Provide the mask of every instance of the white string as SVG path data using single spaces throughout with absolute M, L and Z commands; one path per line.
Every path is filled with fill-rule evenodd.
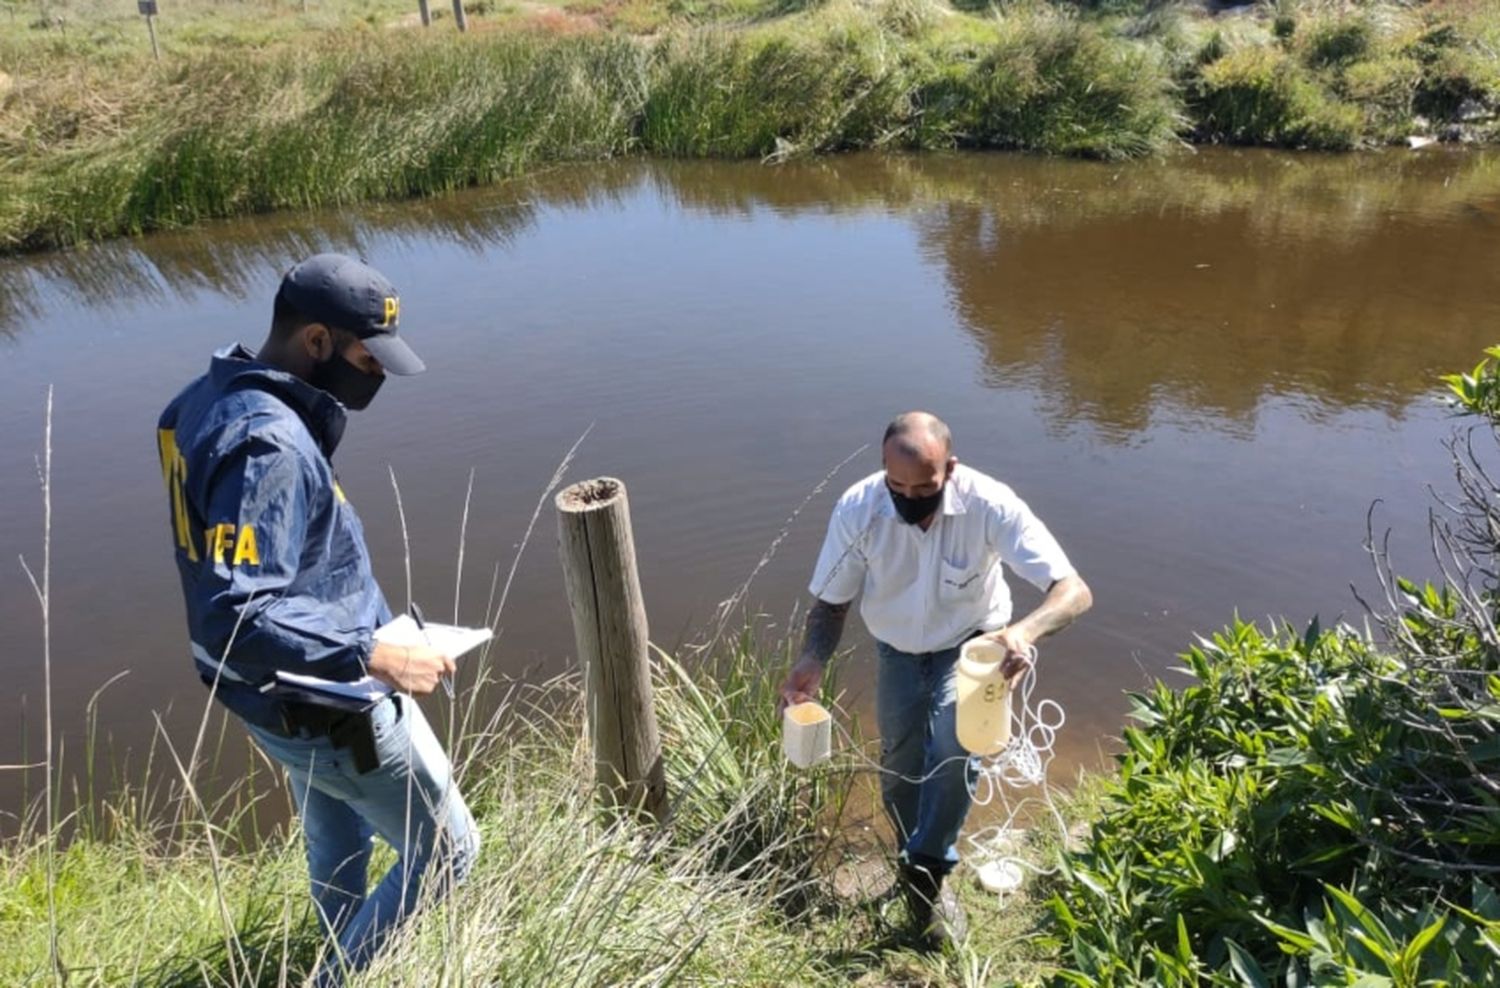
M 913 785 L 922 785 L 955 762 L 968 762 L 968 785 L 972 805 L 982 807 L 998 805 L 1002 812 L 1002 821 L 965 838 L 974 849 L 974 857 L 964 859 L 977 872 L 990 866 L 1025 870 L 1040 876 L 1055 873 L 1057 868 L 1043 868 L 1001 849 L 1019 845 L 1016 821 L 1029 806 L 1043 803 L 1057 827 L 1061 841 L 1066 842 L 1067 826 L 1054 802 L 1047 774 L 1055 753 L 1056 738 L 1066 722 L 1066 712 L 1060 703 L 1048 698 L 1032 704 L 1037 678 L 1036 647 L 1030 647 L 1027 668 L 1021 679 L 1018 710 L 1014 710 L 1012 737 L 1002 752 L 988 756 L 967 754 L 944 759 L 917 778 L 890 770 L 865 754 L 842 724 L 834 722 L 855 760 L 864 764 L 858 768 L 893 777 Z M 1010 793 L 1039 789 L 1039 795 L 1027 795 L 1013 802 Z
M 1054 802 L 1047 774 L 1055 753 L 1056 736 L 1066 723 L 1066 712 L 1056 700 L 1044 699 L 1033 705 L 1032 698 L 1036 683 L 1036 648 L 1031 647 L 1031 663 L 1022 680 L 1020 703 L 1012 738 L 1006 748 L 991 758 L 972 758 L 978 773 L 970 792 L 974 805 L 986 807 L 996 804 L 1004 811 L 1001 822 L 965 838 L 976 854 L 965 861 L 983 878 L 983 869 L 992 868 L 1005 876 L 1005 883 L 1020 887 L 1022 870 L 1041 876 L 1056 873 L 1057 867 L 1043 868 L 1007 850 L 1020 846 L 1016 820 L 1025 809 L 1039 802 L 1045 804 L 1063 845 L 1067 839 L 1067 825 Z M 1028 794 L 1012 804 L 1011 791 L 1040 790 L 1040 798 Z

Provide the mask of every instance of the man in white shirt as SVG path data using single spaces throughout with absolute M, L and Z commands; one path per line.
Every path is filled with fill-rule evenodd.
M 954 896 L 942 893 L 943 878 L 957 864 L 956 840 L 972 800 L 967 755 L 956 738 L 954 671 L 961 643 L 981 634 L 1003 646 L 1007 654 L 1001 671 L 1014 682 L 1029 668 L 1033 642 L 1069 624 L 1091 606 L 1092 594 L 1047 528 L 1008 486 L 957 462 L 948 426 L 928 412 L 908 412 L 897 417 L 886 430 L 882 450 L 883 470 L 853 485 L 836 504 L 810 588 L 816 599 L 808 614 L 804 644 L 781 690 L 783 704 L 816 699 L 826 665 L 838 645 L 851 602 L 862 593 L 860 613 L 878 646 L 877 720 L 882 742 L 882 796 L 900 848 L 900 883 L 916 927 L 932 947 L 963 937 L 963 919 Z M 1044 600 L 1025 617 L 1012 622 L 1012 603 L 1002 563 L 1045 592 Z

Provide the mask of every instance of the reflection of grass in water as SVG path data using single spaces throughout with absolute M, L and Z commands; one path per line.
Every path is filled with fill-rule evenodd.
M 1107 218 L 1171 211 L 1207 219 L 1235 210 L 1269 236 L 1342 242 L 1375 234 L 1396 214 L 1464 215 L 1486 223 L 1500 219 L 1500 158 L 1488 153 L 1396 152 L 1374 155 L 1300 156 L 1208 151 L 1119 166 L 1028 158 L 999 161 L 962 155 L 868 155 L 789 162 L 777 168 L 750 166 L 710 168 L 691 162 L 557 168 L 519 181 L 493 197 L 441 197 L 404 205 L 245 219 L 227 227 L 212 225 L 140 242 L 119 242 L 88 251 L 49 253 L 0 265 L 0 333 L 40 315 L 39 285 L 89 307 L 118 307 L 122 301 L 155 303 L 171 295 L 187 300 L 201 290 L 247 298 L 252 284 L 268 281 L 296 258 L 331 246 L 366 254 L 378 239 L 413 245 L 438 239 L 479 251 L 505 243 L 534 222 L 536 206 L 585 210 L 618 203 L 647 185 L 686 208 L 739 216 L 765 207 L 792 214 L 901 209 L 937 203 L 964 203 L 992 214 L 1006 229 L 1080 226 Z M 922 217 L 923 228 L 943 226 L 941 215 Z

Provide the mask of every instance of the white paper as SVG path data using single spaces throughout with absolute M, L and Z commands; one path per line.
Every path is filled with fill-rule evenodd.
M 397 646 L 426 645 L 436 649 L 455 662 L 459 657 L 492 638 L 492 631 L 488 628 L 472 628 L 428 622 L 421 628 L 411 616 L 404 613 L 374 632 L 375 641 Z
M 427 645 L 455 660 L 491 638 L 493 632 L 488 628 L 469 628 L 451 625 L 428 623 L 421 628 L 410 615 L 403 614 L 375 631 L 373 636 L 376 641 L 396 646 Z M 276 676 L 277 682 L 329 695 L 370 702 L 378 700 L 392 692 L 389 685 L 369 675 L 353 681 L 332 681 L 313 676 L 278 670 Z

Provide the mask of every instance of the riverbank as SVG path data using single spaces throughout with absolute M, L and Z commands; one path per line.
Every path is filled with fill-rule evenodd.
M 1037 938 L 1050 888 L 1040 884 L 1004 902 L 978 889 L 967 871 L 958 884 L 975 922 L 976 936 L 956 955 L 923 956 L 903 934 L 901 907 L 888 897 L 891 867 L 877 840 L 849 821 L 852 805 L 870 806 L 872 781 L 851 751 L 837 753 L 831 768 L 799 773 L 781 757 L 771 668 L 742 646 L 726 664 L 694 676 L 665 659 L 657 669 L 657 703 L 675 813 L 662 830 L 612 825 L 594 809 L 588 788 L 579 693 L 572 679 L 512 692 L 493 713 L 474 704 L 454 742 L 462 785 L 483 834 L 483 854 L 471 880 L 446 904 L 428 912 L 355 984 L 418 986 L 481 984 L 525 985 L 786 984 L 804 985 L 979 984 L 1041 977 L 1047 951 Z M 205 811 L 186 790 L 147 811 L 138 791 L 77 822 L 84 831 L 60 850 L 39 833 L 0 848 L 0 981 L 10 985 L 50 984 L 46 864 L 55 853 L 58 950 L 70 986 L 130 984 L 295 985 L 316 960 L 317 942 L 308 903 L 300 833 L 278 831 L 239 841 L 259 805 L 290 798 L 273 774 L 261 773 L 223 796 L 218 809 Z M 1058 842 L 1041 833 L 1025 850 L 1039 862 L 1053 857 Z M 1072 818 L 1089 813 L 1087 793 L 1064 806 Z
M 1187 140 L 1339 150 L 1429 138 L 1488 143 L 1500 135 L 1500 14 L 1481 4 L 1373 5 L 1280 4 L 1212 15 L 1195 4 L 1007 4 L 997 12 L 970 12 L 930 0 L 830 0 L 814 5 L 710 5 L 656 18 L 622 8 L 507 8 L 491 16 L 477 8 L 469 35 L 392 28 L 382 7 L 334 21 L 269 18 L 260 32 L 198 30 L 172 40 L 162 64 L 120 46 L 119 33 L 10 28 L 0 38 L 0 252 L 37 250 L 186 225 L 209 218 L 425 195 L 504 180 L 546 163 L 621 156 L 784 158 L 859 148 L 996 148 L 1112 159 L 1157 153 Z

